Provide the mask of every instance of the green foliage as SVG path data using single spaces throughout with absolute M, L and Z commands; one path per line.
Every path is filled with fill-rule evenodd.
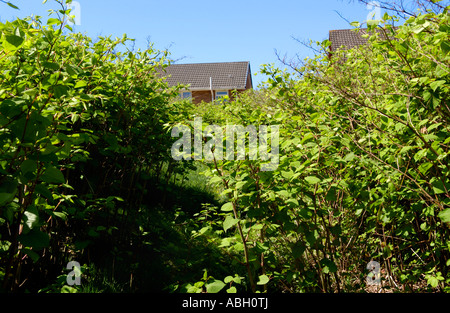
M 207 270 L 204 270 L 204 274 L 202 279 L 194 284 L 187 284 L 184 286 L 182 291 L 188 293 L 200 293 L 204 292 L 209 293 L 218 293 L 224 290 L 224 288 L 228 285 L 229 288 L 225 289 L 226 293 L 237 293 L 237 288 L 232 284 L 242 285 L 242 280 L 240 276 L 236 274 L 233 276 L 229 276 L 225 277 L 223 281 L 215 279 L 211 276 L 208 276 Z
M 17 6 L 8 1 L 1 0 L 0 2 L 2 2 L 6 4 L 10 7 L 14 8 L 15 9 L 19 9 Z
M 100 37 L 95 41 L 84 35 L 65 30 L 65 14 L 62 20 L 50 18 L 45 26 L 39 17 L 16 20 L 0 24 L 0 238 L 4 249 L 0 250 L 3 290 L 17 290 L 18 286 L 41 267 L 50 262 L 63 268 L 69 257 L 84 251 L 97 241 L 113 235 L 118 242 L 126 241 L 135 225 L 131 223 L 145 204 L 149 177 L 156 176 L 158 180 L 169 180 L 173 173 L 184 173 L 186 164 L 176 164 L 170 158 L 171 137 L 164 129 L 164 122 L 168 120 L 176 90 L 169 89 L 158 73 L 168 64 L 167 52 L 156 51 L 150 46 L 147 50 L 132 52 L 127 49 L 129 38 L 125 35 L 121 38 Z M 161 175 L 162 164 L 169 164 L 169 168 Z
M 39 17 L 0 24 L 0 286 L 3 291 L 81 292 L 115 292 L 162 289 L 174 292 L 314 292 L 369 291 L 367 266 L 372 259 L 380 263 L 382 287 L 396 291 L 449 291 L 450 170 L 449 165 L 450 28 L 447 8 L 440 13 L 428 12 L 411 18 L 397 29 L 388 25 L 396 18 L 384 15 L 383 28 L 369 22 L 369 45 L 329 53 L 330 41 L 319 44 L 325 51 L 290 72 L 267 65 L 261 71 L 270 77 L 263 88 L 238 95 L 234 100 L 196 106 L 189 102 L 176 100 L 177 88 L 169 88 L 159 74 L 168 63 L 168 53 L 149 49 L 132 52 L 127 49 L 128 38 L 101 37 L 95 41 L 66 27 L 66 19 L 50 18 L 44 26 Z M 260 170 L 268 161 L 261 158 L 239 160 L 235 151 L 234 159 L 190 162 L 171 159 L 171 128 L 178 124 L 191 125 L 194 118 L 201 116 L 205 125 L 218 125 L 227 141 L 227 125 L 279 126 L 279 161 L 272 171 Z M 68 261 L 76 259 L 83 265 L 83 286 L 66 286 L 64 269 Z
M 448 45 L 450 41 L 449 14 L 445 11 L 439 14 L 429 13 L 412 17 L 396 30 L 387 23 L 395 18 L 385 15 L 385 27 L 376 32 L 377 24 L 369 25 L 370 37 L 368 46 L 328 53 L 329 42 L 322 43 L 324 52 L 291 73 L 267 66 L 261 70 L 270 77 L 265 88 L 238 97 L 236 101 L 217 106 L 213 115 L 203 107 L 196 111 L 211 124 L 226 125 L 280 125 L 280 165 L 272 172 L 261 172 L 261 160 L 216 160 L 209 164 L 212 185 L 220 185 L 225 202 L 217 219 L 223 230 L 218 238 L 210 232 L 201 233 L 235 259 L 238 254 L 251 291 L 324 292 L 369 290 L 365 283 L 367 275 L 366 266 L 372 259 L 378 261 L 382 270 L 382 287 L 399 291 L 448 290 L 449 228 L 449 122 L 450 110 L 448 104 L 450 88 L 449 76 L 450 60 Z

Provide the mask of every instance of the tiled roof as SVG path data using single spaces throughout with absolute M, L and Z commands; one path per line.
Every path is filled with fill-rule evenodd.
M 167 81 L 170 87 L 179 84 L 190 85 L 190 89 L 211 89 L 210 83 L 212 80 L 212 87 L 214 90 L 221 89 L 246 89 L 248 75 L 251 79 L 250 65 L 248 61 L 244 62 L 233 62 L 211 63 L 177 64 L 170 65 L 165 70 L 164 76 L 167 76 Z
M 335 51 L 343 46 L 347 49 L 353 48 L 353 47 L 366 44 L 368 42 L 368 38 L 363 38 L 362 35 L 367 34 L 366 30 L 362 29 L 358 32 L 353 29 L 342 29 L 340 30 L 331 30 L 329 33 L 329 39 L 331 42 L 331 51 Z
M 329 39 L 331 42 L 331 51 L 335 51 L 339 48 L 350 49 L 354 47 L 366 44 L 368 41 L 368 39 L 361 36 L 368 33 L 367 29 L 360 29 L 358 32 L 354 29 L 342 29 L 340 30 L 333 30 L 329 31 Z M 382 34 L 381 30 L 377 30 Z

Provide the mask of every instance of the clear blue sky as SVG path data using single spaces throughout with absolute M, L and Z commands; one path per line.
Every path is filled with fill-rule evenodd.
M 328 31 L 334 29 L 351 28 L 344 18 L 350 21 L 365 21 L 371 10 L 356 1 L 342 0 L 277 0 L 230 0 L 226 1 L 200 0 L 130 0 L 126 1 L 112 0 L 79 0 L 81 24 L 74 27 L 75 31 L 86 33 L 93 38 L 110 35 L 120 37 L 125 33 L 130 37 L 136 39 L 136 48 L 145 48 L 149 37 L 157 49 L 169 49 L 172 59 L 184 58 L 178 63 L 222 62 L 229 61 L 250 61 L 253 74 L 258 72 L 262 64 L 274 63 L 281 67 L 276 57 L 275 50 L 289 58 L 298 54 L 304 58 L 313 52 L 295 41 L 292 37 L 307 41 L 322 41 L 328 37 Z M 21 9 L 15 10 L 0 2 L 0 20 L 4 21 L 33 14 L 48 18 L 47 10 L 58 8 L 57 4 L 52 0 L 43 5 L 41 0 L 9 0 Z M 253 78 L 255 86 L 265 78 L 261 74 Z

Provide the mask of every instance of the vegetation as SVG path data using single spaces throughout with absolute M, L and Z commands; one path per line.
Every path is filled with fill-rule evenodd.
M 369 21 L 370 45 L 330 53 L 328 40 L 318 44 L 323 51 L 288 73 L 268 65 L 260 71 L 269 77 L 263 88 L 242 94 L 235 100 L 197 106 L 176 99 L 177 88 L 169 88 L 157 73 L 169 63 L 167 52 L 155 51 L 151 46 L 145 51 L 129 51 L 126 38 L 101 37 L 96 41 L 71 31 L 62 5 L 62 19 L 50 18 L 45 26 L 38 18 L 17 20 L 0 25 L 0 274 L 2 292 L 119 292 L 140 291 L 203 292 L 367 292 L 374 288 L 394 292 L 448 292 L 450 287 L 449 225 L 450 221 L 449 129 L 450 16 L 447 7 L 412 15 L 398 29 L 389 25 L 398 18 L 385 14 L 380 25 Z M 271 171 L 260 170 L 267 160 L 228 160 L 174 161 L 171 155 L 171 129 L 179 124 L 193 127 L 194 117 L 202 117 L 204 125 L 218 125 L 227 143 L 227 125 L 279 126 L 279 164 Z M 82 264 L 82 285 L 67 286 L 67 263 L 74 260 Z M 370 261 L 380 265 L 381 285 L 370 285 Z

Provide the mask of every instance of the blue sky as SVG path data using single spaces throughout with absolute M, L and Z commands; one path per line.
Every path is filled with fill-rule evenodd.
M 275 51 L 290 58 L 298 54 L 303 58 L 313 53 L 293 39 L 321 41 L 328 37 L 328 31 L 334 29 L 351 28 L 346 20 L 364 22 L 372 10 L 354 0 L 317 0 L 313 1 L 295 0 L 229 0 L 225 1 L 201 0 L 184 1 L 180 0 L 78 0 L 80 7 L 79 15 L 81 24 L 74 27 L 75 31 L 86 33 L 92 38 L 110 35 L 120 37 L 125 33 L 131 38 L 136 39 L 136 48 L 146 48 L 148 37 L 157 49 L 169 49 L 172 59 L 182 59 L 177 63 L 223 62 L 230 61 L 250 61 L 253 74 L 258 72 L 262 64 L 273 63 L 280 67 Z M 21 9 L 15 10 L 0 2 L 0 20 L 4 21 L 33 14 L 48 18 L 47 10 L 59 8 L 53 0 L 42 5 L 42 0 L 9 0 Z M 266 78 L 260 74 L 253 78 L 255 85 Z

